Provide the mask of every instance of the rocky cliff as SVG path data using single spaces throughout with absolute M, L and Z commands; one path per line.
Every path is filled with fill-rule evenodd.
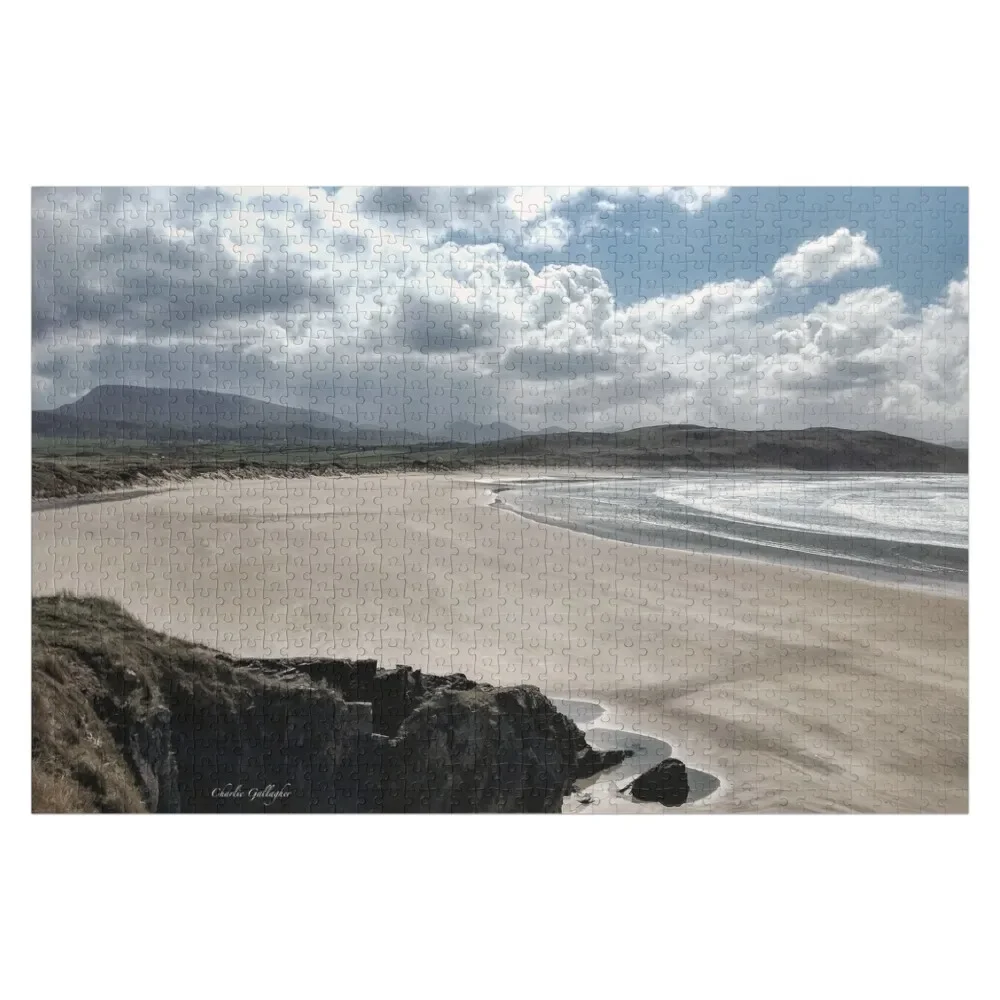
M 534 687 L 492 688 L 459 675 L 431 676 L 403 666 L 381 671 L 376 662 L 322 659 L 236 660 L 216 651 L 151 631 L 112 602 L 61 595 L 33 601 L 33 808 L 37 811 L 219 812 L 230 811 L 365 812 L 557 812 L 574 780 L 621 761 L 621 754 L 590 748 L 580 730 Z

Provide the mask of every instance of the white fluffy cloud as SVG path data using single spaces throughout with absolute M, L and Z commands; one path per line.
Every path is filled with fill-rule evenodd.
M 522 250 L 526 252 L 550 252 L 565 249 L 569 239 L 571 226 L 569 221 L 561 216 L 555 215 L 548 218 L 540 219 L 526 228 L 520 245 Z
M 848 228 L 840 228 L 832 234 L 800 245 L 794 252 L 779 258 L 773 269 L 774 278 L 793 288 L 830 281 L 843 272 L 876 267 L 880 261 L 877 251 L 868 245 L 865 233 L 852 234 Z
M 593 205 L 597 210 L 607 212 L 616 210 L 621 203 L 642 198 L 651 201 L 660 198 L 691 213 L 701 212 L 714 202 L 720 200 L 728 195 L 730 188 L 721 186 L 676 186 L 674 187 L 639 187 L 593 188 L 602 197 Z
M 571 190 L 346 190 L 259 194 L 215 192 L 151 193 L 142 199 L 100 192 L 67 194 L 36 207 L 35 405 L 56 405 L 106 381 L 218 388 L 308 405 L 332 406 L 347 419 L 425 431 L 455 419 L 504 420 L 529 430 L 553 424 L 579 428 L 675 421 L 743 427 L 837 424 L 938 438 L 967 420 L 968 278 L 953 281 L 936 303 L 913 309 L 896 289 L 860 288 L 801 312 L 783 315 L 784 289 L 823 283 L 844 270 L 875 265 L 878 256 L 862 235 L 843 230 L 804 244 L 756 279 L 709 283 L 685 293 L 620 307 L 603 272 L 587 264 L 550 263 L 537 269 L 509 256 L 504 244 L 554 247 L 566 232 L 554 205 L 575 196 Z M 487 242 L 463 243 L 454 234 L 469 233 Z
M 717 186 L 707 187 L 689 186 L 691 187 L 674 187 L 664 189 L 664 194 L 667 199 L 689 212 L 697 212 L 702 210 L 705 206 L 726 196 L 730 188 Z

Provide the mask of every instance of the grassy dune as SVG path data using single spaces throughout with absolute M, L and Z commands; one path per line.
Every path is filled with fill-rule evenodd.
M 211 789 L 257 771 L 277 783 L 301 779 L 301 772 L 308 769 L 313 795 L 324 796 L 338 751 L 333 734 L 347 731 L 343 698 L 320 683 L 291 684 L 240 669 L 232 659 L 213 650 L 148 629 L 112 601 L 61 594 L 33 599 L 32 702 L 32 799 L 34 812 L 141 812 L 180 809 L 208 811 L 214 806 Z

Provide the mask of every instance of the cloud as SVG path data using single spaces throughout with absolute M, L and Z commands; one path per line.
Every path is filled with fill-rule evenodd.
M 511 244 L 554 247 L 568 221 L 553 210 L 581 194 L 570 189 L 344 189 L 334 191 L 68 191 L 36 193 L 34 216 L 34 405 L 53 407 L 105 381 L 208 388 L 325 407 L 358 422 L 425 431 L 454 419 L 501 420 L 529 430 L 553 424 L 599 427 L 673 421 L 749 428 L 836 424 L 934 437 L 966 420 L 968 408 L 968 276 L 950 283 L 938 300 L 918 309 L 890 286 L 861 288 L 790 314 L 782 291 L 878 260 L 864 236 L 845 229 L 802 245 L 757 278 L 710 282 L 690 291 L 620 306 L 602 269 L 579 262 L 532 264 L 512 257 Z M 622 197 L 602 190 L 587 198 Z
M 690 213 L 697 213 L 728 195 L 730 188 L 719 186 L 681 186 L 679 187 L 640 187 L 596 188 L 592 189 L 599 197 L 593 206 L 595 210 L 602 212 L 611 212 L 617 210 L 622 203 L 639 200 L 654 201 L 660 199 Z
M 772 271 L 774 278 L 792 288 L 828 282 L 843 272 L 877 267 L 881 260 L 876 250 L 868 245 L 865 233 L 852 234 L 848 228 L 840 228 L 830 235 L 802 244 L 793 252 L 778 259 Z
M 560 216 L 556 215 L 535 222 L 525 230 L 520 246 L 523 251 L 535 253 L 559 251 L 565 249 L 569 239 L 571 228 L 570 221 Z
M 729 187 L 693 187 L 674 187 L 664 189 L 664 195 L 670 201 L 689 212 L 697 212 L 702 210 L 708 205 L 725 197 L 729 191 Z

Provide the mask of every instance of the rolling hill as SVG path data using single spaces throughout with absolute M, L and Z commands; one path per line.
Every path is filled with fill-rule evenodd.
M 430 432 L 428 436 L 431 441 L 439 441 L 460 444 L 488 444 L 508 439 L 521 437 L 523 432 L 512 425 L 496 421 L 486 424 L 479 424 L 464 420 L 450 422 L 439 432 Z
M 968 451 L 878 431 L 861 431 L 830 427 L 785 430 L 747 431 L 691 425 L 659 425 L 609 433 L 596 432 L 529 435 L 475 450 L 477 454 L 495 461 L 534 464 L 547 457 L 561 459 L 563 464 L 587 467 L 684 467 L 696 469 L 717 469 L 759 467 L 817 471 L 968 472 Z
M 290 407 L 238 395 L 201 390 L 173 390 L 135 386 L 107 385 L 96 388 L 80 399 L 52 410 L 33 411 L 33 431 L 37 438 L 100 443 L 102 447 L 129 444 L 205 446 L 237 444 L 258 447 L 279 455 L 285 450 L 309 448 L 367 451 L 408 446 L 407 460 L 462 468 L 482 462 L 554 466 L 718 469 L 756 467 L 841 471 L 968 472 L 968 451 L 874 430 L 858 431 L 832 427 L 744 431 L 687 424 L 650 426 L 615 432 L 579 432 L 550 428 L 526 435 L 510 424 L 455 421 L 425 436 L 409 431 L 357 426 L 326 411 Z

